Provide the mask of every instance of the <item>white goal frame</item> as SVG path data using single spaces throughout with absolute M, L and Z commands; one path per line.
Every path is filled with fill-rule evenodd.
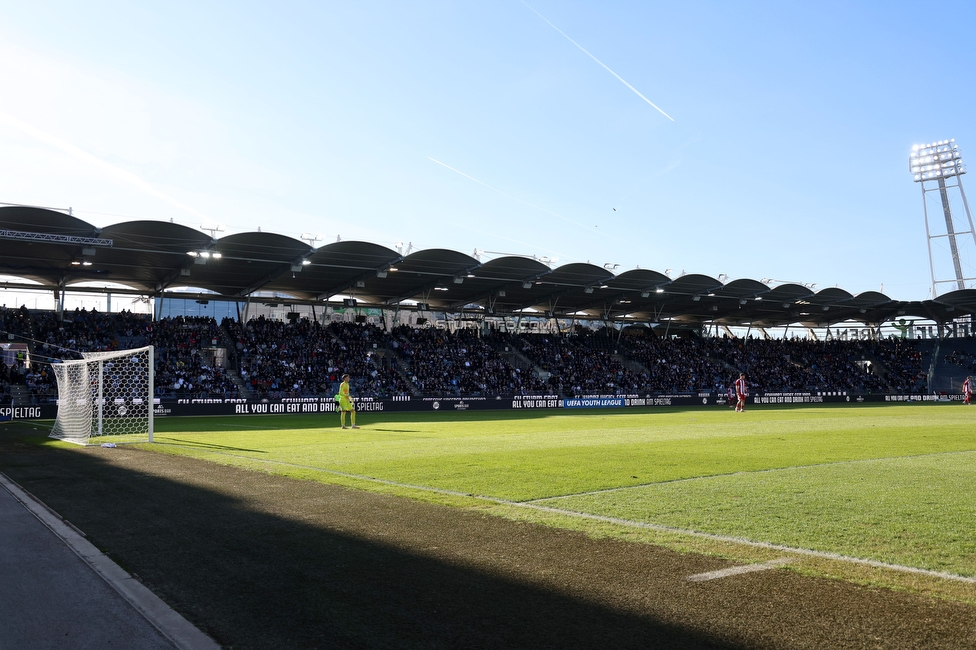
M 141 348 L 104 352 L 83 353 L 83 359 L 63 361 L 52 365 L 58 386 L 58 411 L 50 437 L 82 445 L 110 443 L 152 442 L 154 429 L 154 349 L 152 345 Z

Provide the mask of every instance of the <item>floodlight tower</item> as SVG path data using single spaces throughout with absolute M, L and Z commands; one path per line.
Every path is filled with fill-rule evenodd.
M 959 148 L 953 139 L 922 145 L 914 145 L 911 152 L 909 162 L 914 181 L 920 184 L 922 191 L 932 284 L 932 297 L 937 297 L 937 285 L 945 283 L 955 283 L 957 289 L 966 289 L 966 282 L 976 278 L 964 276 L 957 239 L 957 235 L 970 234 L 976 247 L 976 230 L 961 181 L 961 175 L 966 173 Z M 955 279 L 937 279 L 932 250 L 932 240 L 944 237 L 948 239 Z M 938 190 L 946 227 L 945 234 L 933 234 L 930 226 L 925 193 Z M 968 222 L 968 230 L 957 230 L 954 222 L 950 204 L 949 189 L 958 189 Z M 946 179 L 955 179 L 954 185 L 947 184 Z

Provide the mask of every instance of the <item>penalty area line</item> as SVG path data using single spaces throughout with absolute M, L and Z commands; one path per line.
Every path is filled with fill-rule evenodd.
M 939 578 L 972 584 L 976 584 L 976 578 L 946 572 L 942 572 L 844 555 L 835 553 L 758 541 L 740 537 L 720 535 L 693 530 L 655 524 L 544 506 L 531 503 L 505 502 L 512 505 L 524 507 L 561 515 L 570 516 L 624 526 L 690 536 L 719 542 L 738 544 L 758 548 L 834 561 L 873 567 L 900 572 Z
M 976 578 L 946 572 L 942 572 L 844 555 L 836 553 L 763 542 L 740 537 L 721 535 L 686 529 L 552 507 L 530 502 L 521 502 L 428 486 L 421 486 L 314 466 L 252 457 L 187 447 L 199 452 L 268 464 L 312 470 L 347 478 L 425 492 L 471 498 L 482 501 L 575 518 L 602 522 L 632 528 L 636 528 L 687 536 L 718 542 L 736 544 L 767 550 L 888 570 L 916 575 L 931 577 L 976 585 Z M 786 559 L 782 558 L 782 564 L 788 563 Z
M 744 470 L 700 476 L 670 479 L 653 482 L 598 489 L 589 491 L 556 495 L 527 500 L 522 503 L 531 504 L 581 497 L 636 490 L 681 483 L 701 482 L 719 479 L 755 475 L 781 473 L 811 469 L 824 468 L 892 461 L 918 459 L 941 456 L 950 456 L 968 454 L 973 454 L 975 450 L 958 450 L 926 453 L 903 456 L 896 456 L 861 459 L 852 459 L 800 465 L 753 470 Z

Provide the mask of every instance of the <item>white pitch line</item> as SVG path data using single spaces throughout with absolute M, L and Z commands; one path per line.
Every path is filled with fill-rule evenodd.
M 529 504 L 581 497 L 586 497 L 609 493 L 640 489 L 672 484 L 740 476 L 782 472 L 836 466 L 874 463 L 872 462 L 892 461 L 930 457 L 969 454 L 974 454 L 973 450 L 936 452 L 914 455 L 842 460 L 838 461 L 755 470 L 746 470 L 692 477 L 681 478 L 623 486 L 538 498 L 522 502 Z
M 720 570 L 693 575 L 686 578 L 692 582 L 703 582 L 738 575 L 774 569 L 789 563 L 790 558 L 779 558 L 761 563 L 735 566 Z
M 726 543 L 740 544 L 746 546 L 848 563 L 868 566 L 901 572 L 947 579 L 976 585 L 976 578 L 955 574 L 899 565 L 834 553 L 757 541 L 745 538 L 707 533 L 699 531 L 655 524 L 563 509 L 547 507 L 529 503 L 505 502 L 511 505 L 525 507 L 556 514 L 603 522 L 630 527 L 684 535 Z
M 708 540 L 735 544 L 793 554 L 854 564 L 972 584 L 976 584 L 976 578 L 946 572 L 942 572 L 860 558 L 833 553 L 752 540 L 745 538 L 721 535 L 686 529 L 539 505 L 535 503 L 512 501 L 499 498 L 425 486 L 421 486 L 307 465 L 243 456 L 182 445 L 173 445 L 211 454 L 275 465 L 314 470 L 338 476 L 426 492 L 471 498 L 496 504 L 529 509 L 547 513 L 614 524 L 622 526 L 689 536 Z

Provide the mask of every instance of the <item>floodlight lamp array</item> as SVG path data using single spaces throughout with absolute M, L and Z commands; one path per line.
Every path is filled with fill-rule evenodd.
M 958 146 L 953 140 L 940 141 L 924 145 L 915 145 L 910 155 L 909 164 L 910 170 L 916 182 L 956 176 L 966 173 L 966 169 L 962 162 L 961 153 Z

